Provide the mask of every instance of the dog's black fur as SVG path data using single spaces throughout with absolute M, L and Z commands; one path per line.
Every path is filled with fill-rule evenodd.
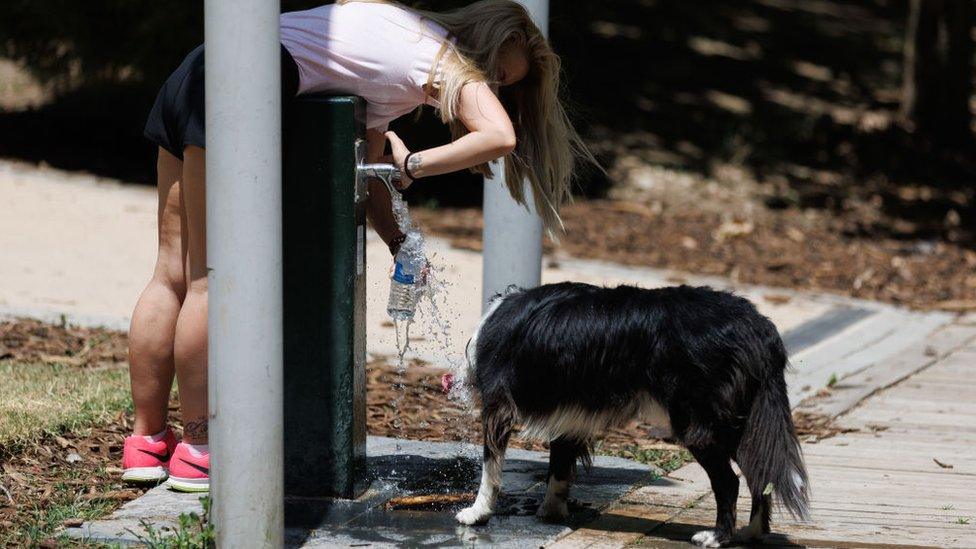
M 686 446 L 709 476 L 717 502 L 716 530 L 695 535 L 694 542 L 712 547 L 739 539 L 760 537 L 769 532 L 770 486 L 793 517 L 808 517 L 808 483 L 799 443 L 792 422 L 784 377 L 788 356 L 775 326 L 746 299 L 709 288 L 684 286 L 650 290 L 631 287 L 604 288 L 578 283 L 560 283 L 527 290 L 511 289 L 484 319 L 469 348 L 468 380 L 481 395 L 484 432 L 485 473 L 479 498 L 487 498 L 457 515 L 462 522 L 475 523 L 487 520 L 497 492 L 501 460 L 516 422 L 551 425 L 545 437 L 550 438 L 550 491 L 539 514 L 551 519 L 565 518 L 565 501 L 577 461 L 589 462 L 594 440 L 603 429 L 629 420 L 640 411 L 640 402 L 663 407 L 674 438 Z M 739 484 L 729 460 L 737 461 L 753 497 L 750 528 L 735 535 L 735 507 Z M 552 425 L 552 418 L 573 409 L 572 420 Z M 488 469 L 497 463 L 498 475 Z

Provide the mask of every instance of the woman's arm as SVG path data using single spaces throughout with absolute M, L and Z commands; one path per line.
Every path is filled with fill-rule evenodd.
M 438 175 L 466 169 L 501 157 L 511 152 L 516 146 L 515 132 L 508 114 L 488 85 L 482 82 L 471 82 L 462 87 L 459 97 L 459 118 L 470 132 L 449 144 L 413 153 L 410 157 L 410 163 L 404 171 L 404 161 L 410 152 L 394 132 L 386 132 L 386 137 L 390 140 L 395 164 L 404 172 L 404 187 L 410 184 L 406 171 L 416 177 Z
M 507 113 L 487 84 L 473 81 L 462 88 L 459 99 L 459 117 L 470 132 L 449 144 L 417 152 L 410 156 L 409 172 L 416 177 L 438 175 L 466 169 L 498 158 L 511 152 L 515 146 L 515 132 Z M 393 216 L 389 192 L 383 183 L 375 179 L 370 181 L 368 190 L 370 198 L 367 207 L 367 215 L 377 233 L 391 249 L 391 253 L 396 254 L 397 241 L 403 236 Z M 410 151 L 394 132 L 389 131 L 384 135 L 391 143 L 394 164 L 401 168 L 402 179 L 400 188 L 406 188 L 411 182 L 404 169 L 404 162 Z M 381 160 L 385 143 L 383 134 L 375 130 L 367 130 L 367 160 L 374 163 Z
M 402 234 L 392 212 L 391 198 L 388 189 L 384 183 L 374 177 L 368 181 L 368 194 L 369 198 L 366 204 L 366 214 L 376 232 L 390 249 L 391 254 L 395 255 L 399 244 L 391 245 L 399 241 Z M 368 129 L 366 133 L 367 143 L 367 162 L 381 162 L 385 144 L 384 134 L 380 131 Z

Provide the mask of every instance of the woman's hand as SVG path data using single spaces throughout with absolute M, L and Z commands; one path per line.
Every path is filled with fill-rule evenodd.
M 397 135 L 392 131 L 388 131 L 384 134 L 391 147 L 393 164 L 400 170 L 401 178 L 399 184 L 395 186 L 400 190 L 404 190 L 411 185 L 412 180 L 407 174 L 405 163 L 407 157 L 411 152 Z M 419 160 L 419 155 L 414 155 L 411 159 L 412 164 Z M 411 166 L 411 173 L 417 174 L 414 166 Z

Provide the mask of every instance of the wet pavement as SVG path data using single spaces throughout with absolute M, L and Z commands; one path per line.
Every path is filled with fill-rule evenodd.
M 649 466 L 625 459 L 599 456 L 589 471 L 581 469 L 571 493 L 570 519 L 564 524 L 542 523 L 534 515 L 545 493 L 548 456 L 543 453 L 511 448 L 507 454 L 503 478 L 503 493 L 495 517 L 485 526 L 462 526 L 452 517 L 464 504 L 457 504 L 441 510 L 386 510 L 384 504 L 392 498 L 411 495 L 477 492 L 480 475 L 480 447 L 468 444 L 415 441 L 370 437 L 368 441 L 368 490 L 357 500 L 294 498 L 286 500 L 286 545 L 290 547 L 333 547 L 474 546 L 539 547 L 596 518 L 601 511 L 635 487 L 650 482 L 669 482 L 658 477 Z M 173 492 L 158 486 L 138 499 L 128 503 L 109 517 L 66 530 L 71 537 L 103 542 L 136 543 L 146 535 L 145 520 L 156 529 L 175 526 L 179 514 L 200 511 L 199 496 Z

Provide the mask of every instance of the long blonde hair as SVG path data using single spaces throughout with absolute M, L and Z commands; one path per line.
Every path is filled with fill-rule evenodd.
M 510 117 L 516 132 L 516 147 L 505 161 L 505 181 L 511 195 L 520 204 L 526 204 L 523 181 L 528 180 L 533 191 L 535 208 L 549 233 L 554 236 L 564 229 L 559 213 L 562 205 L 570 200 L 576 160 L 581 159 L 596 166 L 596 161 L 572 125 L 559 98 L 560 86 L 560 60 L 523 6 L 512 0 L 480 0 L 451 11 L 437 12 L 413 9 L 414 13 L 441 26 L 455 42 L 448 42 L 449 53 L 442 59 L 438 93 L 440 119 L 449 126 L 454 140 L 469 132 L 459 119 L 459 100 L 462 87 L 469 82 L 485 82 L 493 86 L 499 85 L 498 68 L 501 53 L 507 47 L 517 47 L 526 52 L 529 68 L 527 76 L 515 84 L 498 88 L 498 96 Z M 482 164 L 471 169 L 487 176 L 493 175 L 489 164 Z M 339 0 L 340 4 L 370 0 Z

